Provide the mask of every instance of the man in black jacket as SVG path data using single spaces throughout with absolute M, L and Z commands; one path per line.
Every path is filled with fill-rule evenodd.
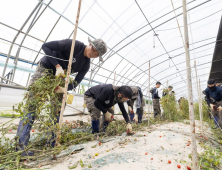
M 44 76 L 46 70 L 50 69 L 55 76 L 59 76 L 64 74 L 64 70 L 67 70 L 70 54 L 72 43 L 72 39 L 64 39 L 66 40 L 48 42 L 42 45 L 42 50 L 45 52 L 46 56 L 42 57 L 38 63 L 36 70 L 31 79 L 29 85 L 30 87 L 34 83 L 40 78 Z M 102 62 L 102 55 L 106 53 L 107 47 L 104 41 L 100 39 L 92 40 L 88 39 L 90 45 L 86 45 L 79 41 L 75 40 L 75 47 L 71 68 L 71 74 L 78 72 L 73 83 L 68 85 L 68 90 L 71 90 L 76 87 L 81 82 L 85 75 L 88 71 L 90 67 L 90 58 L 95 58 L 99 57 Z M 24 118 L 20 120 L 19 125 L 17 131 L 17 135 L 19 139 L 18 144 L 21 146 L 16 150 L 24 150 L 28 143 L 30 136 L 30 131 L 34 122 L 35 112 L 31 112 L 26 114 Z M 59 87 L 56 91 L 59 96 L 59 101 L 62 102 L 63 95 L 64 91 L 64 87 Z M 55 145 L 55 135 L 52 131 L 52 138 L 50 143 L 53 148 Z M 32 156 L 34 152 L 27 151 L 29 152 L 23 152 L 21 156 L 28 156 L 26 155 Z M 55 123 L 59 123 L 59 117 L 60 111 L 59 113 Z M 27 118 L 29 123 L 24 125 L 24 122 Z M 30 98 L 33 95 L 29 92 Z
M 132 133 L 132 127 L 130 123 L 129 118 L 124 106 L 123 102 L 127 101 L 127 100 L 132 98 L 132 89 L 128 86 L 124 86 L 118 87 L 120 86 L 114 86 L 110 84 L 101 84 L 103 85 L 98 85 L 93 87 L 86 91 L 84 97 L 84 101 L 89 112 L 91 117 L 92 125 L 92 133 L 98 133 L 102 131 L 105 132 L 105 130 L 109 124 L 113 117 L 114 113 L 114 111 L 112 107 L 113 106 L 117 103 L 118 103 L 120 109 L 127 124 L 127 131 L 128 133 Z M 100 122 L 101 111 L 103 112 L 101 123 Z
M 158 88 L 162 85 L 161 84 L 160 82 L 157 82 L 155 87 L 153 88 L 152 95 L 153 104 L 154 114 L 154 118 L 158 115 L 160 115 L 161 114 L 160 103 L 159 101 L 160 99 L 158 92 Z
M 212 113 L 215 125 L 216 125 L 215 128 L 218 128 L 220 126 L 222 127 L 222 95 L 222 89 L 219 87 L 215 85 L 215 81 L 213 79 L 209 79 L 207 83 L 208 83 L 208 87 L 205 90 L 206 97 L 207 99 L 207 103 L 208 105 L 211 109 L 211 113 Z

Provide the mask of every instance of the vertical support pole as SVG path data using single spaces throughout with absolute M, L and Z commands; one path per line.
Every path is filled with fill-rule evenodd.
M 116 73 L 116 72 L 115 70 L 114 77 L 113 85 L 115 85 Z
M 5 74 L 8 62 L 11 55 L 11 52 L 15 42 L 19 35 L 22 31 L 25 26 L 34 13 L 42 2 L 44 0 L 41 0 L 35 7 L 31 13 L 23 24 L 19 31 L 17 33 L 12 42 L 8 53 L 7 56 L 5 64 L 2 75 L 3 78 L 5 75 Z M 3 83 L 3 79 L 1 79 L 1 83 Z
M 149 93 L 150 89 L 150 59 L 149 62 L 149 76 L 148 89 L 148 129 L 150 127 L 149 122 L 150 122 L 149 118 L 150 108 L 150 91 Z
M 197 92 L 198 96 L 199 110 L 199 114 L 201 125 L 201 134 L 203 132 L 202 125 L 203 124 L 202 121 L 202 113 L 201 106 L 202 104 L 201 99 L 201 95 L 198 84 L 197 70 L 196 67 L 196 61 L 194 61 L 194 65 L 195 69 L 196 78 Z
M 71 66 L 73 58 L 75 43 L 77 31 L 79 18 L 81 5 L 82 0 L 79 0 L 79 3 L 77 12 L 76 21 L 73 37 L 71 49 L 69 60 L 68 68 L 67 73 L 65 85 L 63 97 L 61 109 L 59 123 L 59 131 L 57 135 L 57 143 L 59 143 L 58 139 L 59 139 L 61 131 L 63 118 L 63 115 L 65 107 L 65 103 L 67 96 L 67 91 L 69 80 L 71 68 Z
M 187 81 L 188 93 L 189 111 L 189 115 L 191 132 L 191 136 L 192 154 L 192 158 L 193 170 L 198 170 L 198 166 L 197 151 L 195 133 L 195 127 L 194 110 L 193 102 L 192 89 L 192 83 L 191 72 L 190 61 L 189 44 L 188 30 L 187 21 L 187 15 L 186 4 L 186 0 L 183 0 L 183 12 L 184 30 L 185 43 L 186 59 Z
M 114 77 L 113 86 L 115 86 L 116 73 L 116 72 L 115 70 Z M 115 104 L 113 107 L 114 112 L 115 114 Z
M 199 104 L 200 108 L 199 106 L 200 111 L 200 115 L 201 127 L 201 133 L 203 137 L 203 118 L 202 105 L 202 97 L 201 93 L 202 89 L 201 91 L 200 78 L 199 81 L 199 89 L 200 103 Z

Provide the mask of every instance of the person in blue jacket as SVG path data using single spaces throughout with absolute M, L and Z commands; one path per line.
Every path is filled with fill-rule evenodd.
M 216 127 L 214 128 L 219 128 L 217 127 L 222 126 L 222 120 L 221 122 L 222 114 L 222 106 L 221 108 L 222 100 L 222 89 L 219 87 L 215 85 L 215 81 L 213 79 L 209 79 L 211 80 L 208 80 L 208 86 L 205 90 L 206 97 L 207 99 L 207 103 L 210 108 L 211 108 L 211 112 L 213 116 Z M 213 103 L 211 99 L 211 97 L 213 99 Z

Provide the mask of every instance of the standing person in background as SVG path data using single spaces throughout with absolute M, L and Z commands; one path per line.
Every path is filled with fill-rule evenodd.
M 168 95 L 166 94 L 170 94 L 170 92 L 173 93 L 175 92 L 173 90 L 172 92 L 173 86 L 168 86 L 168 88 L 167 89 L 163 89 L 162 97 Z
M 158 93 L 158 89 L 161 85 L 161 83 L 159 82 L 157 82 L 155 87 L 153 88 L 152 93 L 153 106 L 154 112 L 154 119 L 156 116 L 160 116 L 161 112 L 160 105 L 160 98 Z

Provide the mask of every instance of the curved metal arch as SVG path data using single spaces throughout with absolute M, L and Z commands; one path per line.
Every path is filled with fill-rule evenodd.
M 215 38 L 217 37 L 214 37 L 206 39 L 199 41 L 196 42 L 194 43 L 189 44 L 191 45 L 204 41 L 214 38 Z M 166 54 L 165 52 L 164 54 L 162 54 L 152 59 L 149 60 L 151 61 L 153 61 L 151 60 L 156 59 Z M 182 46 L 181 47 L 174 49 L 168 52 L 172 52 L 177 50 L 181 48 L 185 48 Z M 149 63 L 147 62 L 149 61 L 145 62 L 141 65 L 138 67 L 144 66 L 142 65 Z M 131 72 L 131 73 L 135 71 L 136 71 L 136 69 Z M 158 75 L 160 73 L 163 71 L 159 72 Z M 193 49 L 189 50 L 192 51 Z M 153 76 L 156 76 L 158 74 L 155 75 Z M 194 49 L 194 50 L 195 50 L 196 49 Z M 181 55 L 182 55 L 182 54 L 181 53 Z M 138 71 L 138 73 L 139 73 L 139 72 Z
M 198 47 L 190 50 L 191 51 L 193 51 L 194 50 L 205 46 L 216 42 L 217 41 L 209 43 L 208 43 L 204 45 Z M 158 65 L 163 63 L 169 60 L 168 58 L 167 60 L 165 60 L 157 64 L 150 68 L 151 69 L 157 66 Z M 185 53 L 186 52 L 179 54 L 171 58 L 179 57 L 177 56 L 179 56 Z M 132 78 L 132 79 L 135 78 L 135 77 L 140 75 L 141 74 L 143 73 L 137 72 L 139 73 Z M 162 73 L 162 71 L 157 74 L 155 76 L 161 73 Z M 147 70 L 149 69 L 145 70 L 145 71 L 149 71 Z M 218 40 L 221 41 L 222 41 L 222 40 Z M 220 44 L 219 43 L 219 45 L 220 45 Z
M 118 50 L 114 52 L 116 53 L 118 52 L 136 40 L 140 38 L 149 32 L 153 30 L 152 29 L 150 30 L 142 34 L 125 45 Z M 184 13 L 181 13 L 177 15 L 158 25 L 156 27 L 152 28 L 155 29 L 166 23 L 179 16 L 183 14 Z M 191 8 L 188 10 L 186 11 L 190 11 L 206 3 L 211 1 L 212 0 L 208 0 L 204 2 L 195 6 L 196 7 Z M 114 55 L 115 54 L 108 56 L 104 61 L 108 60 L 110 57 Z M 124 41 L 126 38 L 121 41 L 120 42 Z M 114 46 L 111 50 L 115 47 L 116 46 Z M 132 35 L 130 33 L 130 35 L 128 37 Z M 116 45 L 117 46 L 119 43 L 116 44 Z
M 33 21 L 36 21 L 35 20 L 35 19 L 37 16 L 42 6 L 42 4 L 41 4 L 38 9 L 38 10 L 35 15 L 32 21 L 29 26 L 29 27 L 26 32 L 25 35 L 22 40 L 17 51 L 14 61 L 15 65 L 13 70 L 12 79 L 10 80 L 14 81 L 14 78 L 17 66 L 18 59 L 20 54 L 20 50 L 23 43 L 27 36 L 27 35 L 33 26 L 32 27 L 32 24 L 34 25 L 36 22 Z M 34 24 L 33 23 L 34 22 L 34 23 Z
M 137 30 L 130 34 L 115 45 L 111 50 L 117 46 L 129 37 L 139 31 L 149 25 L 147 24 Z M 164 17 L 169 14 L 173 12 L 173 10 L 167 13 L 152 21 L 150 22 L 152 23 L 162 18 L 163 17 Z M 177 8 L 176 7 L 175 11 L 183 7 L 181 6 Z M 191 2 L 195 2 L 195 0 L 192 1 L 187 3 L 188 4 L 193 3 Z M 104 58 L 106 55 L 105 53 L 105 55 Z
M 10 55 L 13 47 L 13 45 L 20 33 L 23 29 L 27 23 L 34 13 L 38 8 L 40 4 L 41 4 L 43 0 L 41 0 L 41 1 L 37 3 L 37 4 L 30 14 L 25 21 L 17 33 L 13 40 L 9 50 L 5 64 L 2 75 L 2 77 L 4 77 L 8 62 L 9 58 Z M 3 81 L 3 79 L 1 79 L 1 84 Z
M 125 45 L 121 48 L 119 50 L 115 51 L 115 53 L 107 57 L 104 61 L 105 62 L 107 60 L 116 53 L 118 54 L 117 51 L 118 53 L 121 49 L 125 48 L 125 47 L 133 42 L 146 34 L 152 30 L 150 30 L 146 32 L 136 38 L 130 42 Z M 181 14 L 183 13 L 179 14 L 176 16 L 175 16 L 172 18 L 160 24 L 153 29 L 155 29 L 160 26 L 166 23 L 167 22 L 168 22 L 176 17 L 181 16 L 179 15 L 183 15 Z M 189 11 L 190 11 L 208 2 L 210 2 L 208 1 L 210 0 L 206 1 L 188 10 Z M 92 77 L 94 78 L 96 73 L 98 72 L 99 71 L 95 72 L 94 76 Z M 115 46 L 111 49 L 112 50 Z M 124 40 L 123 38 L 122 42 Z M 119 44 L 118 42 L 117 46 Z
M 174 79 L 178 77 L 174 77 L 174 78 L 167 80 L 169 81 Z M 203 68 L 198 69 L 198 70 L 205 69 L 207 68 L 205 67 Z M 182 72 L 186 71 L 186 69 L 185 69 L 183 70 L 179 71 Z M 143 85 L 148 81 L 146 81 L 141 85 L 145 86 Z M 175 73 L 173 74 L 171 75 L 173 75 L 177 74 Z M 155 82 L 150 83 L 153 84 Z M 206 64 L 208 64 L 207 62 Z M 198 64 L 197 66 L 199 66 Z M 202 65 L 202 64 L 201 63 L 201 65 Z M 185 72 L 185 74 L 186 74 L 186 73 Z

